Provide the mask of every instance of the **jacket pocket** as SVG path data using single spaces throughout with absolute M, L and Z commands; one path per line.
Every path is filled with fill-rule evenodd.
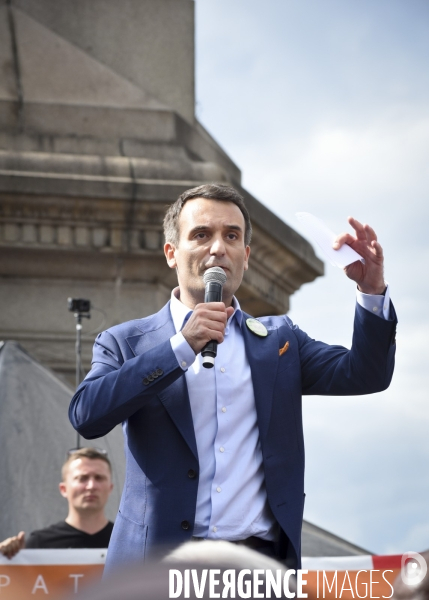
M 115 565 L 135 563 L 144 560 L 146 553 L 146 545 L 148 529 L 147 525 L 137 523 L 129 519 L 120 512 L 118 512 L 108 550 L 108 562 Z

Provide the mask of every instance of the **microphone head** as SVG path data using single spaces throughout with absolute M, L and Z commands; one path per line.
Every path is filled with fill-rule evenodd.
M 204 272 L 203 279 L 205 284 L 212 282 L 216 282 L 223 286 L 227 279 L 226 272 L 220 267 L 216 266 L 208 269 Z

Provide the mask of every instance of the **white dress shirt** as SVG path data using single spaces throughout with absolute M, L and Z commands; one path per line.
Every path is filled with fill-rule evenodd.
M 208 369 L 203 367 L 201 353 L 197 357 L 180 332 L 191 311 L 176 298 L 174 289 L 171 299 L 171 313 L 177 334 L 171 339 L 172 347 L 185 374 L 192 414 L 199 460 L 199 481 L 194 532 L 195 536 L 213 539 L 238 540 L 253 536 L 271 540 L 275 539 L 277 526 L 268 504 L 263 472 L 262 457 L 250 366 L 247 359 L 241 328 L 243 317 L 238 301 L 234 298 L 234 312 L 227 323 L 224 342 L 218 346 L 215 367 Z

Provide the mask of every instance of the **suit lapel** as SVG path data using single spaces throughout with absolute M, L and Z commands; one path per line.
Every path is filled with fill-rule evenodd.
M 198 454 L 191 410 L 185 376 L 184 375 L 177 380 L 160 393 L 158 395 L 166 410 L 198 461 Z
M 191 410 L 185 376 L 183 375 L 157 395 L 160 400 L 179 431 L 195 456 L 198 459 L 196 442 Z M 170 339 L 176 333 L 174 327 L 168 303 L 146 323 L 142 322 L 141 333 L 127 338 L 127 342 L 135 356 L 141 355 L 162 343 Z
M 267 337 L 260 337 L 250 331 L 246 324 L 246 319 L 250 317 L 243 312 L 243 318 L 242 329 L 248 361 L 251 369 L 258 423 L 261 440 L 267 435 L 270 419 L 276 375 L 277 371 L 279 356 L 279 341 L 277 328 L 269 329 Z

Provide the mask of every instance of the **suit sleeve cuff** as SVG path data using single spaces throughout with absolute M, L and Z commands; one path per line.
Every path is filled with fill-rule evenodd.
M 386 320 L 390 319 L 389 318 L 390 308 L 390 297 L 389 286 L 387 285 L 386 291 L 384 295 L 372 295 L 363 293 L 357 290 L 357 302 L 365 309 Z
M 195 360 L 196 356 L 193 350 L 188 343 L 181 332 L 179 332 L 170 339 L 171 346 L 180 367 L 185 371 L 192 365 Z

